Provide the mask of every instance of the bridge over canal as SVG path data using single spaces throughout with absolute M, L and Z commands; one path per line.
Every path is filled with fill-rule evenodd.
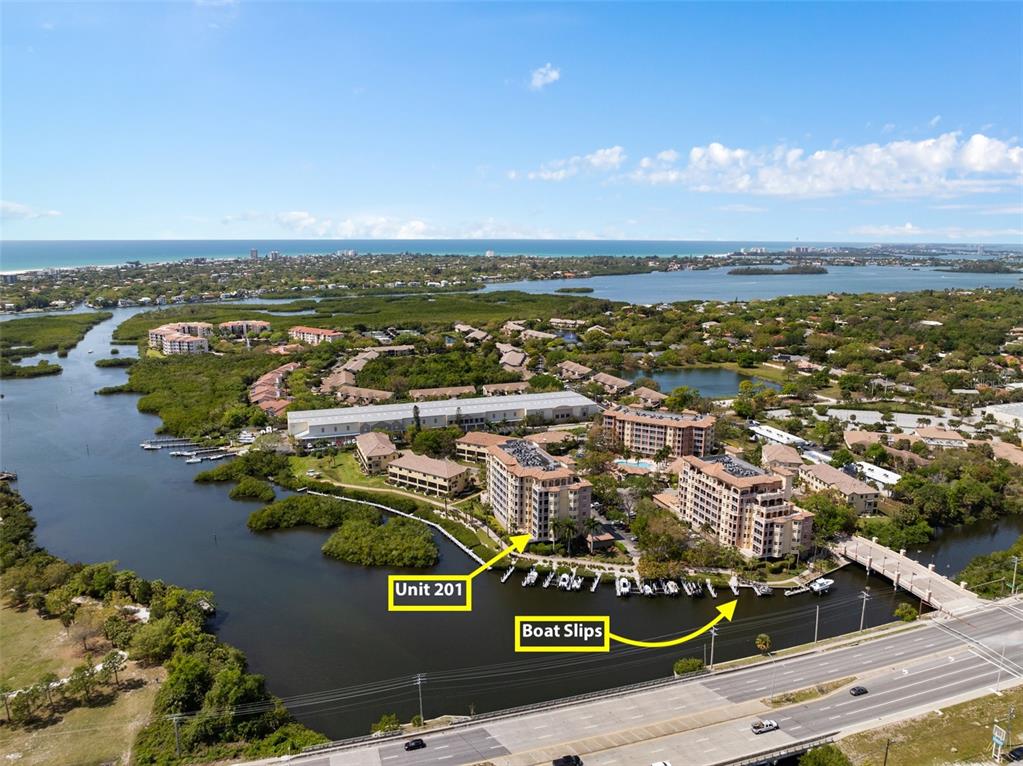
M 892 581 L 897 588 L 901 588 L 913 594 L 935 609 L 953 616 L 959 616 L 982 605 L 981 599 L 962 585 L 954 582 L 935 571 L 933 564 L 924 565 L 907 556 L 905 550 L 895 551 L 877 543 L 877 541 L 853 535 L 849 540 L 832 545 L 833 551 L 846 559 L 863 565 L 869 572 L 881 575 Z

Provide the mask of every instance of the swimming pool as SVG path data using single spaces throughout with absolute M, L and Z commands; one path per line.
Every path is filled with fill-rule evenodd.
M 651 471 L 657 471 L 657 465 L 654 461 L 647 459 L 616 459 L 613 463 L 620 465 L 624 465 L 641 468 Z

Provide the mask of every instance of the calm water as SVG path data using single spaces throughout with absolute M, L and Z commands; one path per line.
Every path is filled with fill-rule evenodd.
M 634 380 L 640 377 L 648 377 L 658 382 L 661 392 L 668 393 L 681 386 L 688 386 L 696 389 L 706 398 L 726 397 L 738 393 L 740 382 L 749 381 L 776 388 L 777 384 L 731 370 L 722 368 L 681 368 L 652 371 L 627 368 L 610 373 L 628 380 Z
M 683 654 L 703 656 L 707 645 L 698 641 L 677 650 L 616 649 L 611 655 L 572 655 L 535 658 L 513 653 L 512 619 L 515 614 L 610 614 L 614 631 L 633 637 L 648 638 L 684 631 L 706 623 L 715 613 L 712 599 L 616 599 L 608 586 L 595 594 L 524 590 L 514 578 L 503 586 L 493 574 L 477 579 L 472 614 L 389 614 L 385 604 L 387 570 L 358 568 L 324 558 L 318 550 L 328 533 L 306 529 L 254 535 L 244 525 L 255 505 L 228 500 L 226 487 L 198 485 L 191 480 L 199 468 L 137 447 L 159 425 L 156 418 L 137 413 L 134 396 L 95 396 L 95 389 L 124 381 L 124 370 L 95 368 L 93 361 L 106 355 L 113 327 L 136 310 L 116 310 L 115 319 L 97 326 L 65 360 L 62 376 L 0 382 L 0 465 L 19 474 L 18 486 L 35 509 L 39 541 L 56 554 L 81 561 L 115 560 L 147 577 L 215 591 L 218 607 L 215 626 L 220 636 L 245 651 L 255 672 L 266 674 L 271 690 L 284 697 L 341 689 L 349 691 L 293 710 L 303 721 L 336 737 L 367 732 L 371 722 L 390 710 L 410 719 L 418 706 L 409 675 L 425 672 L 424 702 L 427 716 L 494 709 L 667 675 L 672 660 Z M 743 592 L 735 622 L 723 628 L 715 646 L 717 660 L 751 654 L 756 633 L 769 632 L 776 648 L 811 640 L 815 606 L 821 605 L 821 637 L 854 630 L 859 618 L 856 595 L 866 581 L 862 568 L 839 571 L 835 591 L 819 601 L 812 597 L 758 599 Z M 874 597 L 868 604 L 868 625 L 886 621 L 903 597 L 872 577 Z M 442 539 L 438 573 L 461 573 L 473 567 L 465 556 Z
M 934 289 L 1023 286 L 1019 274 L 980 274 L 943 272 L 931 269 L 915 269 L 899 266 L 828 266 L 829 273 L 824 275 L 734 276 L 727 274 L 730 266 L 703 270 L 608 276 L 579 279 L 523 281 L 488 285 L 485 290 L 520 290 L 532 293 L 553 293 L 562 287 L 593 287 L 592 297 L 642 304 L 696 300 L 741 300 L 766 299 L 790 295 L 811 295 L 832 292 L 860 293 L 869 292 L 895 292 Z

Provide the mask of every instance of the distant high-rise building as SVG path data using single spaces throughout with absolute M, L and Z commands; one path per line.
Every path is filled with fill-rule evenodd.
M 270 250 L 269 256 L 268 256 L 270 260 L 276 260 L 280 257 L 280 253 L 276 250 L 272 250 L 271 252 Z
M 250 249 L 250 259 L 255 260 L 257 260 L 259 257 L 258 249 Z

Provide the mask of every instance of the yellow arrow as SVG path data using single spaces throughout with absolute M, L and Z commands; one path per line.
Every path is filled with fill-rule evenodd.
M 660 641 L 643 641 L 626 638 L 610 633 L 610 638 L 618 642 L 640 647 L 655 648 L 673 646 L 687 642 L 708 631 L 723 619 L 732 621 L 738 600 L 733 600 L 717 606 L 718 616 L 702 627 L 688 634 L 675 639 Z
M 468 576 L 471 579 L 475 577 L 509 554 L 513 551 L 522 553 L 531 539 L 531 535 L 517 535 L 511 537 L 512 545 L 507 548 L 496 555 L 488 561 L 480 566 Z

